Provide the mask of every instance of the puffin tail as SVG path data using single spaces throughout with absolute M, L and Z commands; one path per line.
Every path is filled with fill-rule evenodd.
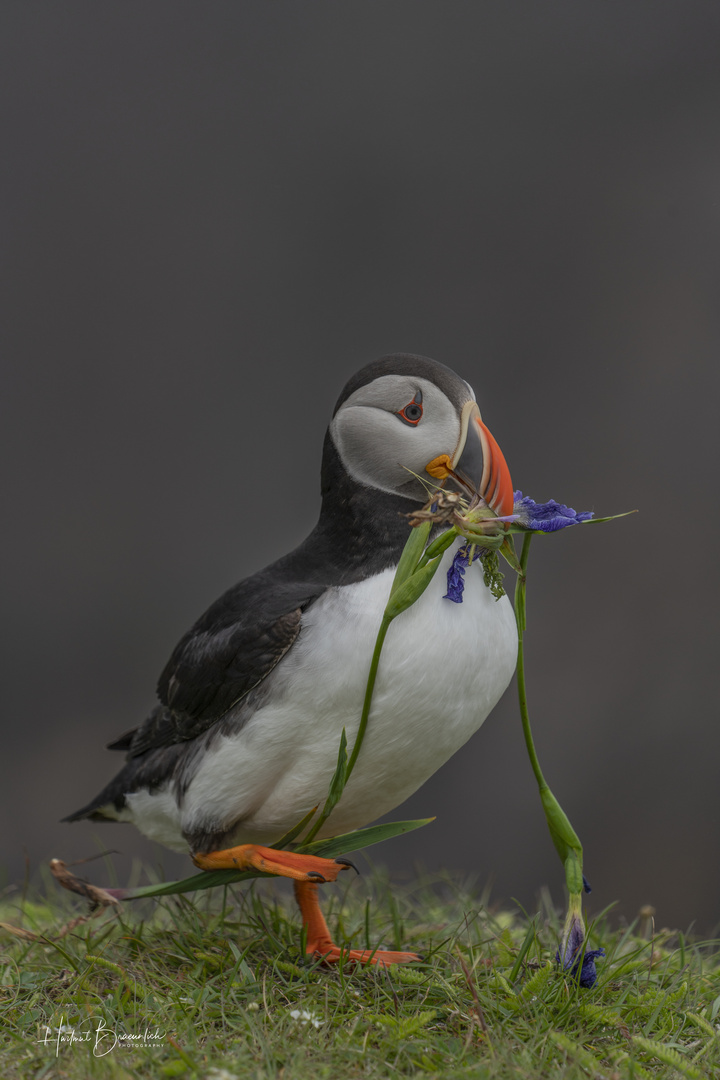
M 103 793 L 84 807 L 61 819 L 61 823 L 70 823 L 85 819 L 94 821 L 113 822 L 123 821 L 118 812 L 121 808 L 108 801 Z
M 121 812 L 125 806 L 125 785 L 122 781 L 124 778 L 123 773 L 127 770 L 122 770 L 120 774 L 111 780 L 97 796 L 82 808 L 61 819 L 61 823 L 69 823 L 86 819 L 96 821 L 122 821 Z
M 73 822 L 85 819 L 96 821 L 126 821 L 131 819 L 122 812 L 127 809 L 126 796 L 139 790 L 154 791 L 169 781 L 173 775 L 178 760 L 188 743 L 184 743 L 143 752 L 127 760 L 122 768 L 92 801 L 80 809 L 62 819 L 63 822 Z M 134 733 L 128 732 L 111 745 L 113 749 L 127 749 Z

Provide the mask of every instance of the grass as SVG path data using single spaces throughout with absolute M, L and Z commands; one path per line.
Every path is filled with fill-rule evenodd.
M 89 1078 L 184 1077 L 190 1080 L 424 1077 L 642 1080 L 649 1077 L 708 1078 L 720 1076 L 720 956 L 717 943 L 688 942 L 681 934 L 663 930 L 649 939 L 634 926 L 618 929 L 603 917 L 590 927 L 590 947 L 607 949 L 595 988 L 584 991 L 554 966 L 560 922 L 547 897 L 537 917 L 496 909 L 447 881 L 392 888 L 378 875 L 325 888 L 325 910 L 336 939 L 361 947 L 414 948 L 426 957 L 421 965 L 389 969 L 325 968 L 301 953 L 299 922 L 289 895 L 265 882 L 125 906 L 116 914 L 106 912 L 52 941 L 62 925 L 82 912 L 80 902 L 54 885 L 22 902 L 6 896 L 0 918 L 41 936 L 27 941 L 0 930 L 0 1075 L 5 1078 Z M 148 1029 L 148 1045 L 113 1045 L 116 1032 L 140 1036 Z M 57 1028 L 81 1041 L 57 1044 Z M 93 1054 L 97 1029 L 104 1024 L 105 1036 Z

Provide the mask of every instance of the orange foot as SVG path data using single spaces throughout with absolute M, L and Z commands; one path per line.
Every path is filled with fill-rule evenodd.
M 306 855 L 250 844 L 247 844 L 221 851 L 192 855 L 195 865 L 204 870 L 231 869 L 254 869 L 276 875 L 294 879 L 299 882 L 310 882 L 323 883 L 335 880 L 340 872 L 354 866 L 347 860 L 339 858 L 334 860 L 310 855 Z
M 317 893 L 317 885 L 310 881 L 295 881 L 294 890 L 295 896 L 301 911 L 304 927 L 307 932 L 306 954 L 323 958 L 324 963 L 338 962 L 341 958 L 363 964 L 374 964 L 385 966 L 414 962 L 422 959 L 419 955 L 409 952 L 402 952 L 340 949 L 333 942 L 319 904 Z

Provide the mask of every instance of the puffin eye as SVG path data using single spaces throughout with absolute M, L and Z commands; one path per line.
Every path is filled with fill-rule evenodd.
M 422 392 L 418 391 L 413 400 L 395 414 L 404 422 L 412 426 L 417 426 L 423 415 L 422 398 Z

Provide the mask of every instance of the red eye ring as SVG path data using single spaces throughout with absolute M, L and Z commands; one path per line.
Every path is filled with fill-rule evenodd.
M 404 422 L 414 427 L 419 423 L 423 415 L 422 396 L 421 392 L 418 392 L 413 400 L 395 414 Z

